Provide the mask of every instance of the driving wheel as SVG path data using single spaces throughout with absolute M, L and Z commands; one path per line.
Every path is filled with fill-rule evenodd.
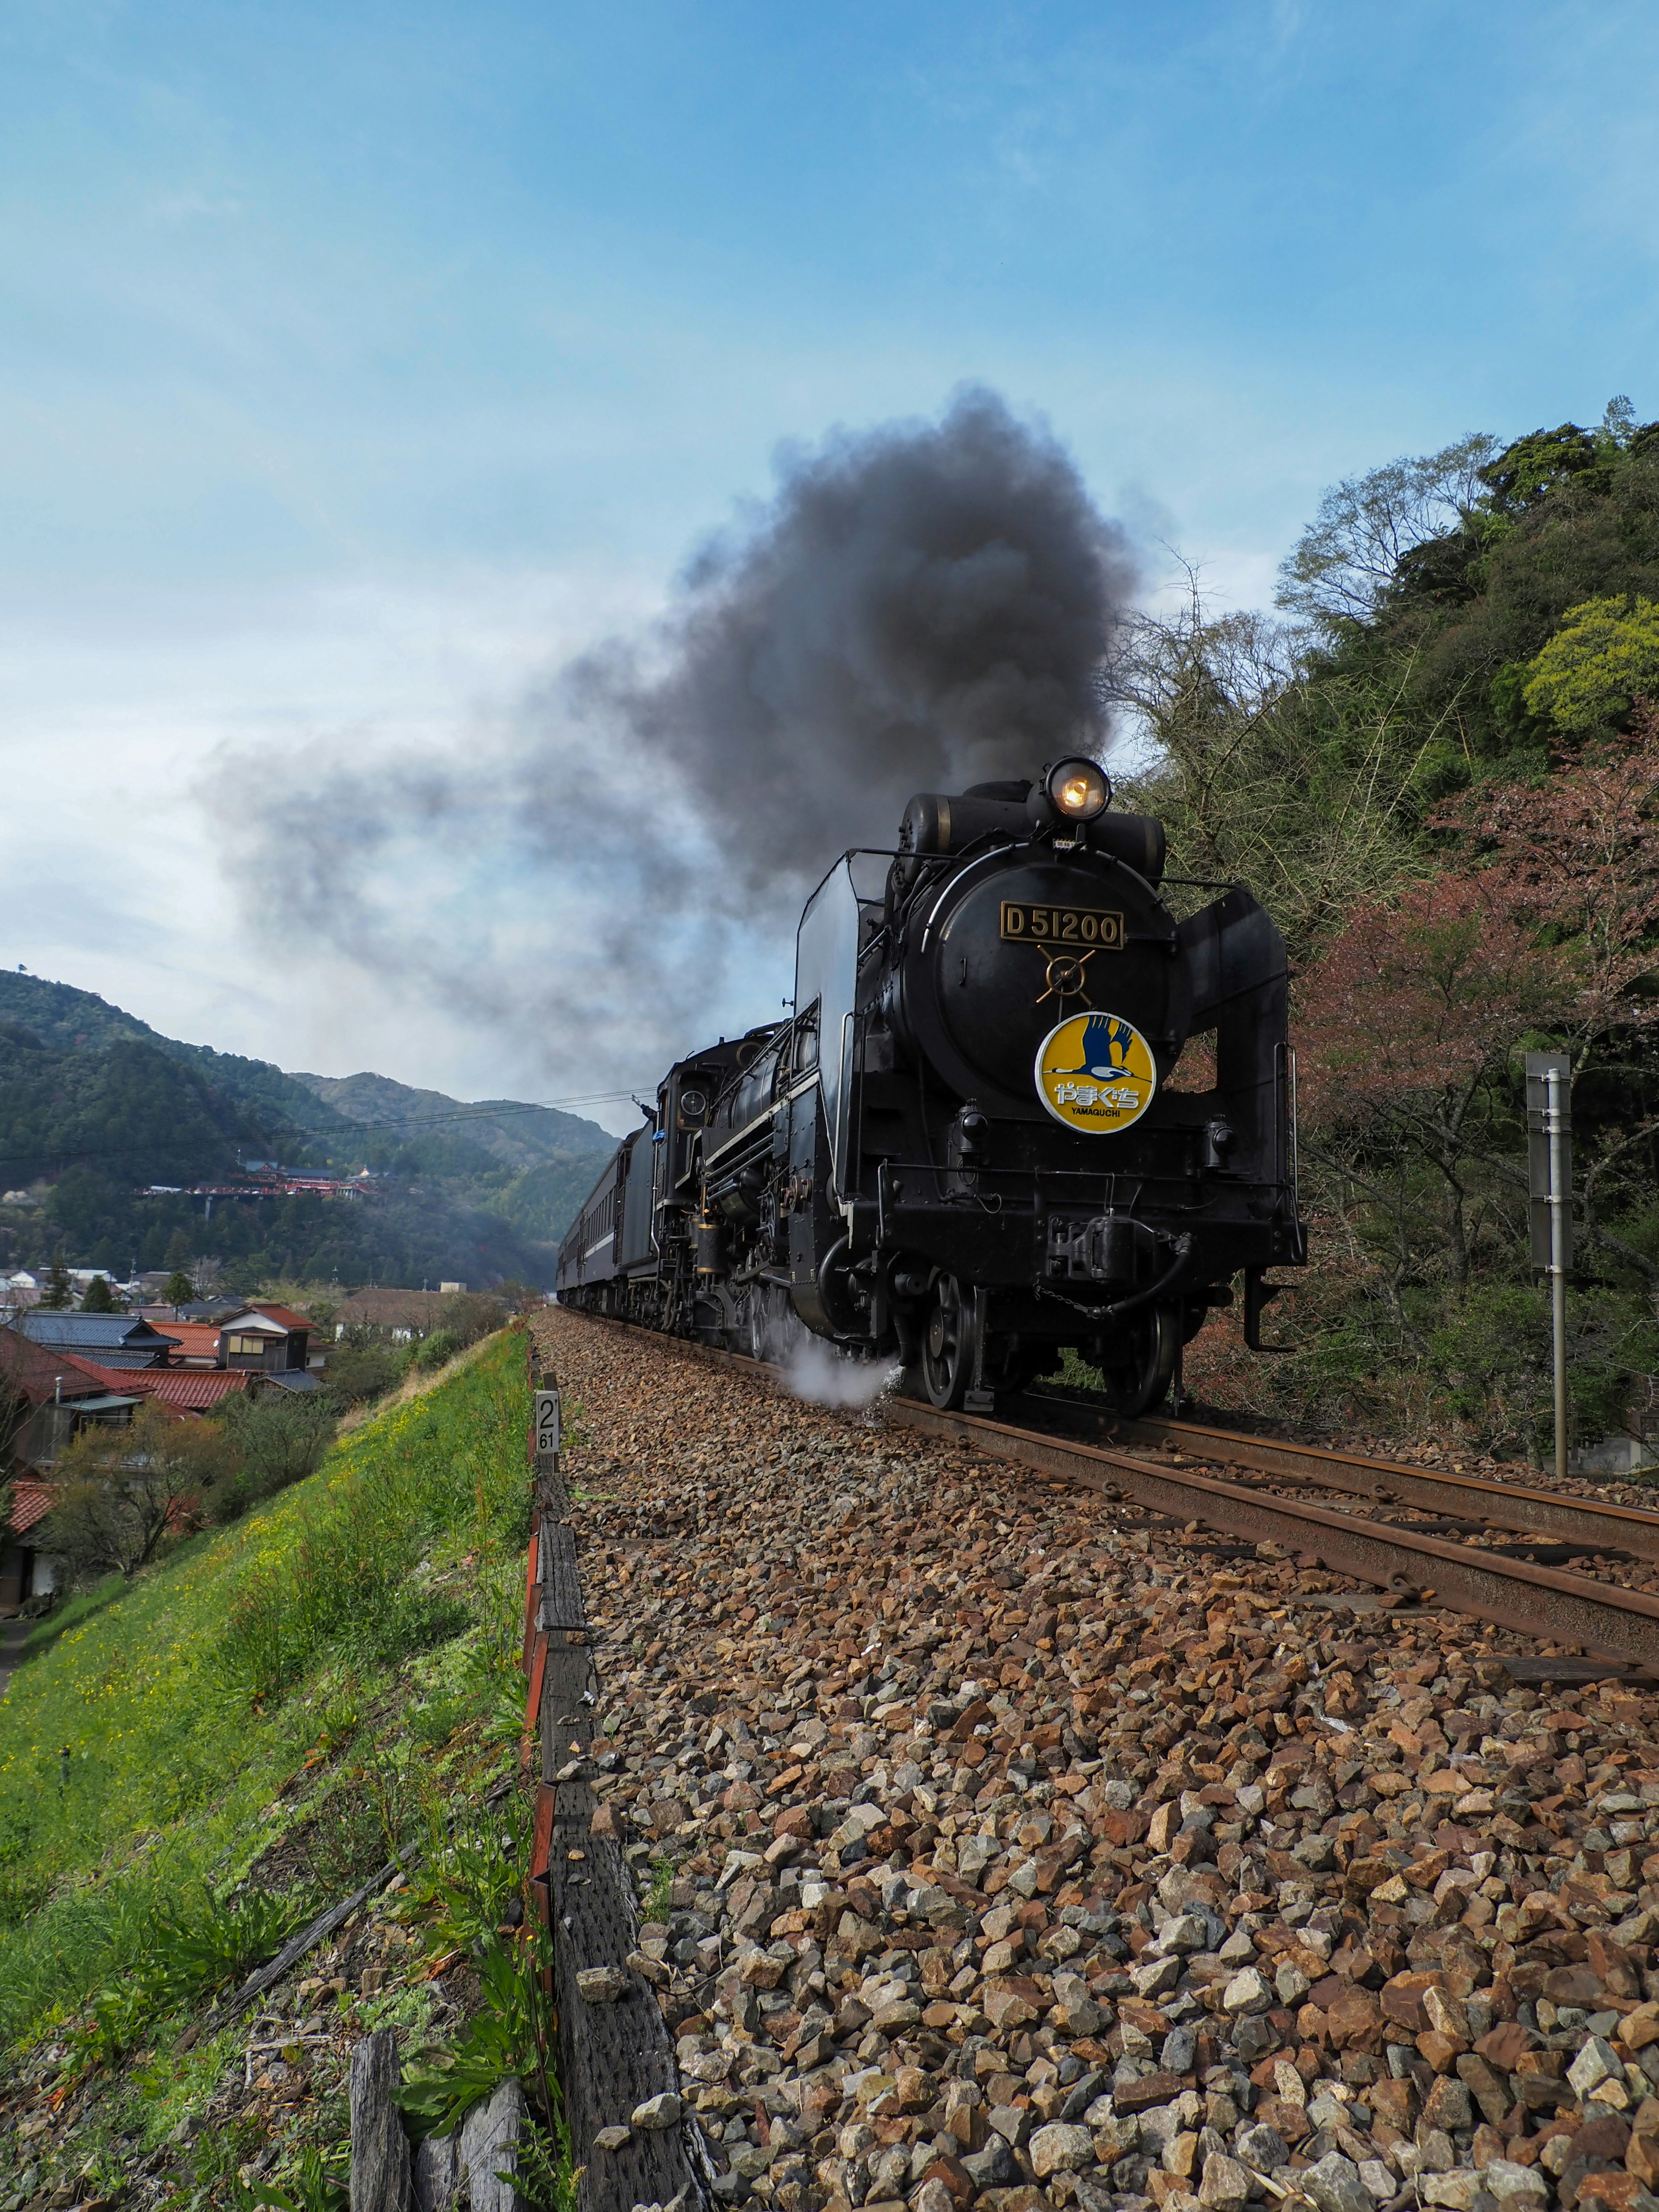
M 931 1403 L 943 1410 L 959 1409 L 972 1380 L 978 1327 L 978 1297 L 972 1287 L 964 1288 L 952 1274 L 940 1274 L 934 1282 L 922 1347 L 923 1377 Z
M 1152 1410 L 1164 1400 L 1174 1374 L 1182 1346 L 1180 1316 L 1176 1308 L 1158 1305 L 1135 1317 L 1118 1341 L 1125 1358 L 1104 1370 L 1104 1381 L 1117 1413 L 1133 1418 Z

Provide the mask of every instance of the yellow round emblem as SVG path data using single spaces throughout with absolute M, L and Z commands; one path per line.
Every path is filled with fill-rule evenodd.
M 1145 1038 L 1128 1023 L 1109 1013 L 1092 1012 L 1070 1018 L 1048 1032 L 1038 1051 L 1035 1069 L 1036 1086 L 1048 1111 L 1067 1127 L 1086 1133 L 1112 1133 L 1130 1127 L 1151 1104 L 1158 1085 L 1153 1055 Z

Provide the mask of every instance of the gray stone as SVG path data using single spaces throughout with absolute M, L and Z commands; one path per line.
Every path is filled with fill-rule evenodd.
M 1261 2013 L 1270 2009 L 1275 2001 L 1275 1994 L 1259 1969 L 1252 1966 L 1243 1969 L 1227 1982 L 1223 1991 L 1223 2008 L 1227 2014 L 1234 2017 Z
M 1603 2081 L 1611 2079 L 1624 2081 L 1623 2066 L 1609 2044 L 1601 2036 L 1590 2036 L 1568 2069 L 1567 2080 L 1582 2100 Z
M 668 2129 L 678 2124 L 682 2112 L 682 2100 L 675 2092 L 662 2092 L 645 2100 L 633 2110 L 629 2121 L 633 2127 L 646 2130 L 659 2130 Z
M 1090 2109 L 1107 2085 L 1107 2077 L 1097 2069 L 1085 2074 L 1072 2087 L 1056 2117 L 1062 2121 L 1072 2122 L 1086 2119 Z
M 1174 2028 L 1165 2036 L 1159 2052 L 1159 2064 L 1163 2070 L 1176 2075 L 1183 2075 L 1193 2072 L 1196 2057 L 1196 2035 L 1190 2027 L 1180 2026 Z
M 1030 2135 L 1033 2121 L 1032 2113 L 1027 2106 L 992 2106 L 988 2116 L 989 2128 L 1017 2148 L 1024 2146 Z
M 959 2161 L 979 2191 L 1018 2186 L 1025 2179 L 1012 2144 L 1000 2132 L 993 2131 L 982 2150 L 963 2157 Z
M 1206 1948 L 1208 1933 L 1206 1922 L 1197 1914 L 1184 1913 L 1168 1921 L 1151 1948 L 1161 1954 L 1179 1954 L 1194 1953 Z
M 633 2130 L 626 2125 L 614 2124 L 598 2130 L 592 2139 L 594 2147 L 606 2152 L 618 2150 L 632 2139 Z
M 1419 2179 L 1420 2200 L 1427 2204 L 1445 2208 L 1445 2212 L 1474 2212 L 1482 2193 L 1482 2175 L 1473 2169 L 1458 2167 L 1446 2172 L 1430 2174 Z
M 1277 1967 L 1274 1977 L 1274 1985 L 1280 2003 L 1287 2007 L 1299 2004 L 1311 1986 L 1309 1976 L 1298 1966 L 1289 1960 L 1282 1960 Z
M 611 1965 L 603 1965 L 579 1970 L 575 1976 L 577 1990 L 586 2003 L 600 2004 L 614 2002 L 628 1993 L 630 1984 L 629 1977 L 624 1970 Z
M 1198 2194 L 1199 2203 L 1211 2212 L 1239 2212 L 1249 2196 L 1252 2176 L 1239 2161 L 1222 2153 L 1212 2152 L 1205 2160 Z
M 1339 2152 L 1331 2151 L 1304 2170 L 1300 2177 L 1302 2188 L 1321 2212 L 1373 2212 L 1374 2201 L 1364 2184 L 1354 2162 Z
M 1380 2202 L 1388 2201 L 1396 2193 L 1398 2180 L 1386 2161 L 1373 2157 L 1359 2162 L 1358 2172 L 1362 2182 L 1373 2198 Z
M 1288 2162 L 1288 2148 L 1277 2130 L 1265 2123 L 1255 2123 L 1241 2127 L 1236 2140 L 1237 2154 L 1244 2162 L 1261 2173 L 1270 2176 L 1279 2166 Z
M 1543 2203 L 1550 2193 L 1547 2176 L 1534 2168 L 1504 2159 L 1490 2160 L 1480 2172 L 1482 2184 L 1500 2206 L 1511 2205 L 1519 2212 L 1529 2203 Z
M 1035 2130 L 1030 2139 L 1029 2150 L 1034 2173 L 1040 2182 L 1054 2173 L 1076 2172 L 1096 2162 L 1092 2134 L 1085 2126 L 1054 2121 Z

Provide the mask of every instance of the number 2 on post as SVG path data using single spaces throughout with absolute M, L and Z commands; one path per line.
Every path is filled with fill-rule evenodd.
M 556 1389 L 535 1392 L 535 1450 L 538 1456 L 557 1455 L 561 1446 L 561 1411 L 559 1393 Z

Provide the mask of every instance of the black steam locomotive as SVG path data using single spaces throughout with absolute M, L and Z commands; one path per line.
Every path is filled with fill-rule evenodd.
M 806 1332 L 854 1356 L 902 1360 L 936 1405 L 981 1410 L 1056 1365 L 1066 1346 L 1103 1370 L 1121 1411 L 1146 1411 L 1167 1393 L 1184 1346 L 1242 1275 L 1246 1340 L 1256 1346 L 1268 1267 L 1306 1259 L 1297 1204 L 1284 940 L 1266 911 L 1239 885 L 1179 922 L 1162 901 L 1165 834 L 1157 820 L 1109 811 L 1110 783 L 1092 760 L 1065 759 L 1042 776 L 912 799 L 894 852 L 846 854 L 814 891 L 799 924 L 794 1017 L 691 1055 L 667 1071 L 645 1126 L 624 1140 L 562 1244 L 560 1301 L 763 1356 L 781 1357 Z M 1170 1080 L 1189 1040 L 1213 1032 L 1213 1082 L 1176 1088 Z

